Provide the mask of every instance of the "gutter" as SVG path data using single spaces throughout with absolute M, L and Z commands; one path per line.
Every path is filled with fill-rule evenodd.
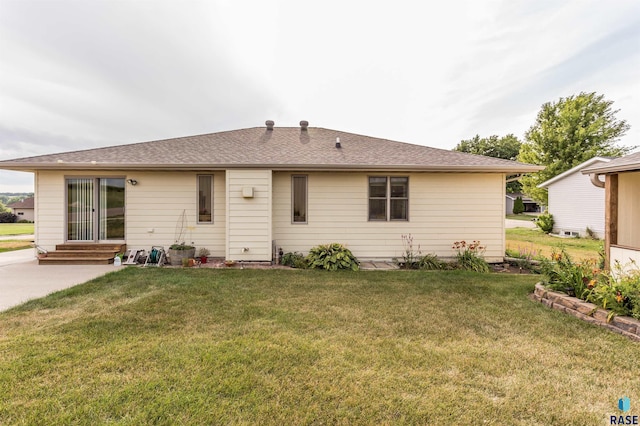
M 42 170 L 163 170 L 173 170 L 177 171 L 188 170 L 192 171 L 207 170 L 250 169 L 267 169 L 277 171 L 403 171 L 423 172 L 492 173 L 520 173 L 536 172 L 545 168 L 541 166 L 531 165 L 508 167 L 481 166 L 445 165 L 431 165 L 427 166 L 415 165 L 370 165 L 366 164 L 356 165 L 314 164 L 183 164 L 132 164 L 91 162 L 79 163 L 4 163 L 0 162 L 0 169 L 31 172 Z

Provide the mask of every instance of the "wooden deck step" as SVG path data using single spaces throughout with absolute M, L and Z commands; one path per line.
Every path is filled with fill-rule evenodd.
M 104 244 L 98 243 L 65 243 L 56 245 L 56 250 L 47 253 L 46 257 L 39 258 L 39 264 L 61 264 L 68 265 L 72 264 L 79 265 L 101 265 L 113 263 L 113 259 L 117 253 L 124 253 L 126 250 L 126 245 L 109 243 Z
M 108 250 L 81 250 L 57 250 L 48 253 L 48 257 L 61 257 L 68 258 L 88 256 L 91 257 L 109 257 L 113 258 L 115 254 L 120 251 Z
M 126 244 L 100 243 L 66 243 L 56 245 L 56 250 L 82 250 L 80 251 L 106 250 L 118 252 L 126 248 Z
M 113 263 L 113 258 L 104 259 L 92 257 L 84 258 L 85 257 L 69 258 L 59 258 L 51 257 L 47 256 L 47 257 L 39 259 L 39 264 L 42 265 L 107 265 Z

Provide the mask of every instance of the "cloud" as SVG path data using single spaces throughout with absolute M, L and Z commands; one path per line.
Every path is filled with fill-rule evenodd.
M 0 0 L 0 145 L 0 159 L 174 137 L 262 125 L 266 119 L 276 120 L 276 126 L 296 125 L 302 118 L 317 126 L 445 148 L 477 134 L 484 135 L 512 133 L 521 137 L 533 122 L 541 104 L 582 91 L 596 91 L 605 95 L 632 125 L 628 145 L 638 145 L 640 108 L 638 75 L 640 3 L 633 0 L 618 0 L 614 6 L 598 1 L 458 0 L 436 3 L 402 0 L 392 4 L 378 0 L 349 2 L 333 0 L 318 3 L 289 0 L 225 0 L 180 2 L 168 0 L 149 2 Z

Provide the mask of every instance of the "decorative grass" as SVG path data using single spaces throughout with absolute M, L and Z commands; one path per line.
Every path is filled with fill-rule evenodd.
M 0 424 L 417 424 L 602 425 L 615 412 L 618 398 L 626 394 L 633 401 L 640 401 L 638 344 L 528 300 L 537 276 L 484 274 L 459 271 L 340 272 L 269 270 L 154 269 L 129 268 L 0 313 Z
M 562 238 L 550 236 L 537 229 L 516 228 L 506 229 L 506 248 L 515 252 L 519 251 L 540 254 L 548 259 L 554 250 L 558 253 L 562 247 L 576 260 L 585 259 L 599 259 L 599 252 L 603 245 L 603 241 L 587 238 Z
M 0 223 L 0 236 L 25 235 L 29 235 L 34 233 L 34 223 Z

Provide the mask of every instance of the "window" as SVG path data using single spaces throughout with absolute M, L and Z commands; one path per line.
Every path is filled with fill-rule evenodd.
M 307 175 L 292 175 L 292 223 L 307 223 Z
M 400 220 L 404 221 L 408 220 L 408 177 L 369 177 L 369 221 L 389 221 Z
M 213 175 L 198 175 L 198 223 L 213 223 L 213 214 L 212 210 L 213 204 Z

